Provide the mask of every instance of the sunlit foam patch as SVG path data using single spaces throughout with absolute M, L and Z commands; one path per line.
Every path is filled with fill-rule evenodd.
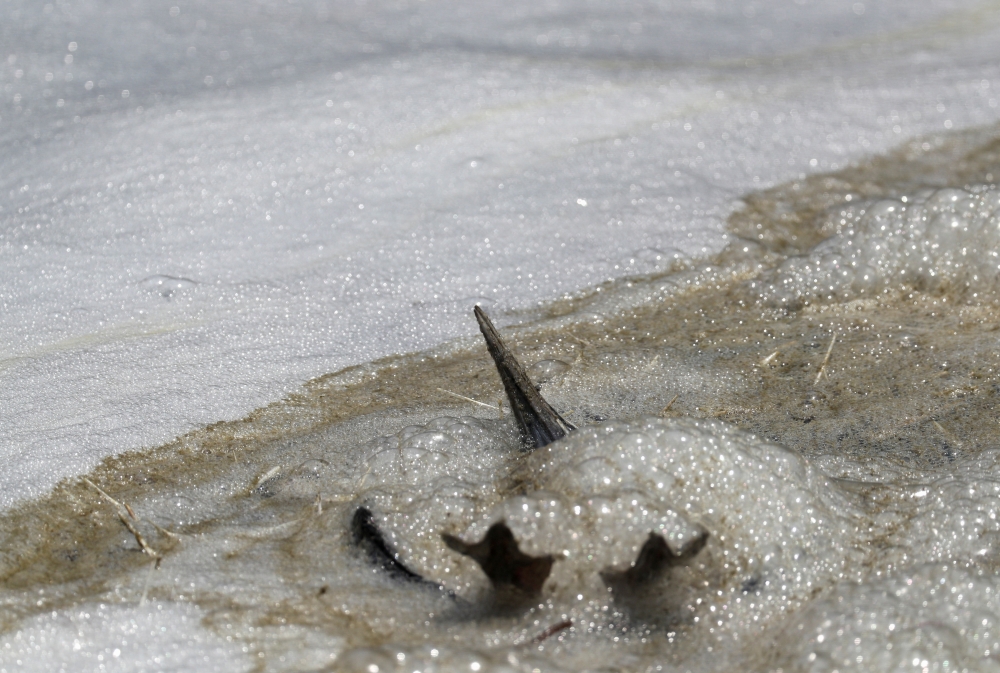
M 720 422 L 647 418 L 586 428 L 531 455 L 514 473 L 518 493 L 504 495 L 510 484 L 479 490 L 488 494 L 459 512 L 448 501 L 410 500 L 407 489 L 401 492 L 402 511 L 388 513 L 388 520 L 420 522 L 400 530 L 395 538 L 424 560 L 423 567 L 460 591 L 477 583 L 474 563 L 444 574 L 449 552 L 434 533 L 452 528 L 476 539 L 493 523 L 503 519 L 531 552 L 562 554 L 538 606 L 504 621 L 468 609 L 471 602 L 449 605 L 423 628 L 455 635 L 464 616 L 473 618 L 470 630 L 513 648 L 529 644 L 550 628 L 568 623 L 575 637 L 560 646 L 563 663 L 610 656 L 615 646 L 661 640 L 671 656 L 695 657 L 714 646 L 721 656 L 741 642 L 753 649 L 754 639 L 802 608 L 803 636 L 792 626 L 780 659 L 802 654 L 787 670 L 830 670 L 849 654 L 850 663 L 895 661 L 917 656 L 939 667 L 943 661 L 980 662 L 983 658 L 964 638 L 966 634 L 990 635 L 995 629 L 996 584 L 983 572 L 994 560 L 989 550 L 1000 530 L 997 520 L 1000 469 L 995 451 L 956 465 L 929 481 L 907 483 L 903 474 L 887 469 L 865 488 L 832 479 L 797 454 Z M 610 594 L 597 569 L 629 565 L 647 534 L 655 530 L 680 549 L 704 526 L 711 540 L 698 560 L 649 587 L 641 606 Z M 522 652 L 491 647 L 413 647 L 404 636 L 396 644 L 348 651 L 342 660 L 352 671 L 397 660 L 441 670 L 477 662 L 482 670 L 505 670 Z M 475 455 L 485 449 L 458 419 L 443 418 L 403 433 L 414 438 L 428 431 L 446 436 L 455 454 Z M 358 617 L 381 619 L 400 596 L 398 589 L 368 599 Z M 458 459 L 451 474 L 472 484 L 492 475 Z M 444 469 L 427 473 L 428 490 L 434 491 Z M 980 565 L 955 565 L 955 558 L 978 558 Z M 481 590 L 464 593 L 469 602 L 482 600 Z M 879 649 L 896 642 L 897 651 Z
M 786 670 L 824 673 L 836 670 L 843 673 L 867 671 L 955 671 L 991 673 L 1000 670 L 997 653 L 1000 648 L 1000 583 L 992 573 L 954 565 L 923 564 L 912 567 L 890 577 L 860 584 L 844 584 L 803 611 L 779 641 L 780 663 Z
M 983 187 L 973 191 L 952 188 L 920 191 L 909 196 L 852 207 L 846 204 L 833 214 L 835 233 L 805 255 L 791 257 L 762 279 L 753 283 L 766 303 L 787 306 L 801 305 L 814 301 L 843 301 L 874 297 L 891 292 L 919 291 L 933 293 L 951 293 L 957 298 L 997 293 L 1000 276 L 1000 192 Z
M 369 448 L 370 456 L 383 456 L 379 472 L 386 476 L 360 490 L 359 499 L 372 503 L 403 559 L 422 574 L 459 593 L 457 603 L 438 607 L 436 617 L 419 628 L 432 633 L 466 631 L 454 623 L 463 613 L 476 616 L 470 630 L 482 629 L 511 646 L 529 637 L 531 624 L 571 622 L 577 634 L 590 633 L 592 638 L 576 645 L 577 652 L 602 650 L 620 641 L 640 642 L 658 622 L 662 637 L 681 629 L 699 639 L 744 638 L 770 625 L 773 618 L 808 600 L 816 589 L 861 572 L 862 547 L 871 530 L 861 511 L 806 460 L 787 450 L 719 422 L 650 418 L 586 428 L 529 456 L 522 465 L 498 464 L 490 459 L 496 440 L 475 421 L 440 418 L 421 428 L 410 428 Z M 552 554 L 558 559 L 527 625 L 520 615 L 499 622 L 475 607 L 488 591 L 480 568 L 441 543 L 444 530 L 477 540 L 497 521 L 506 521 L 523 548 L 534 554 Z M 600 573 L 605 568 L 629 567 L 651 532 L 662 535 L 673 550 L 682 550 L 705 529 L 710 536 L 705 551 L 690 563 L 648 586 L 641 606 L 610 592 Z M 386 587 L 379 593 L 358 592 L 359 585 L 345 575 L 346 586 L 331 590 L 359 619 L 380 621 L 400 612 L 399 601 L 410 601 L 405 587 Z M 421 470 L 413 470 L 414 445 L 428 443 L 448 450 Z M 350 548 L 329 546 L 327 554 L 353 554 Z M 474 653 L 451 647 L 449 656 L 471 657 Z M 427 655 L 407 648 L 406 661 Z M 411 628 L 399 625 L 402 647 Z M 350 563 L 331 559 L 340 568 Z
M 57 671 L 75 672 L 96 671 L 159 671 L 180 673 L 185 671 L 234 672 L 250 671 L 253 665 L 243 648 L 218 636 L 201 625 L 202 611 L 187 603 L 153 602 L 143 605 L 88 604 L 60 614 L 42 615 L 30 620 L 15 631 L 0 636 L 0 672 L 39 673 Z

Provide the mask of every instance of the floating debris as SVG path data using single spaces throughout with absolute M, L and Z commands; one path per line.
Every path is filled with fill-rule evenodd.
M 574 625 L 572 620 L 564 620 L 547 628 L 541 633 L 530 641 L 531 644 L 538 644 L 549 638 L 570 628 Z

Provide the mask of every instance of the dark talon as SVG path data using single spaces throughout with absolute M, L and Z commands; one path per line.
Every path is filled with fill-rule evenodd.
M 616 593 L 635 594 L 651 582 L 662 576 L 667 570 L 690 560 L 704 548 L 709 534 L 704 530 L 701 535 L 689 544 L 682 553 L 676 554 L 671 550 L 662 536 L 651 532 L 632 567 L 623 571 L 607 568 L 601 571 L 600 575 L 605 584 Z
M 471 545 L 456 537 L 446 534 L 442 535 L 444 542 L 452 549 L 475 560 L 481 566 L 497 593 L 510 593 L 511 588 L 525 598 L 537 596 L 549 574 L 555 559 L 551 555 L 533 557 L 521 552 L 512 533 L 505 523 L 499 522 L 490 527 L 482 541 Z
M 513 414 L 517 421 L 525 442 L 529 449 L 541 448 L 563 437 L 577 428 L 563 419 L 542 397 L 525 372 L 523 368 L 506 346 L 487 315 L 480 307 L 476 305 L 474 312 L 490 353 L 495 363 L 506 392 Z
M 373 564 L 380 568 L 394 578 L 408 582 L 428 584 L 441 589 L 440 585 L 427 580 L 407 567 L 398 559 L 398 555 L 385 540 L 381 532 L 375 523 L 372 512 L 364 507 L 358 507 L 352 519 L 351 528 L 354 544 L 366 551 Z

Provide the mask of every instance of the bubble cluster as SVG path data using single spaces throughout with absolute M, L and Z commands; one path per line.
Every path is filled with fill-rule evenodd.
M 243 653 L 241 648 L 201 629 L 202 611 L 192 606 L 167 602 L 135 607 L 104 604 L 83 605 L 62 614 L 42 615 L 30 621 L 0 644 L 0 673 L 29 670 L 42 670 L 63 673 L 82 671 L 151 671 L 178 672 L 195 670 L 210 672 L 251 670 L 250 662 L 241 661 Z
M 861 671 L 896 671 L 990 673 L 1000 670 L 997 654 L 1000 649 L 1000 584 L 992 574 L 951 565 L 924 564 L 908 569 L 894 577 L 863 584 L 845 584 L 804 611 L 782 640 L 786 669 L 814 673 Z
M 483 671 L 527 670 L 511 648 L 547 623 L 571 622 L 573 634 L 560 646 L 570 662 L 582 656 L 602 659 L 624 644 L 662 640 L 662 653 L 697 669 L 745 659 L 763 633 L 784 632 L 779 649 L 787 671 L 894 670 L 915 659 L 927 670 L 991 670 L 994 639 L 1000 644 L 998 586 L 980 564 L 993 564 L 1000 496 L 1000 454 L 989 451 L 931 475 L 880 468 L 880 480 L 867 483 L 833 479 L 801 455 L 718 421 L 646 417 L 586 427 L 526 457 L 516 452 L 515 439 L 495 424 L 470 418 L 440 418 L 375 441 L 364 450 L 372 474 L 358 498 L 377 507 L 402 559 L 473 606 L 487 600 L 488 585 L 478 565 L 448 550 L 439 537 L 444 531 L 474 542 L 496 521 L 506 521 L 525 552 L 558 556 L 538 605 L 526 615 L 480 624 L 491 635 L 476 648 L 447 645 L 448 618 L 424 625 L 432 646 L 413 646 L 406 628 L 380 648 L 349 649 L 341 660 L 362 671 L 372 664 L 393 671 L 415 663 L 429 670 L 455 670 L 475 660 Z M 661 534 L 675 553 L 685 548 L 703 530 L 709 531 L 709 543 L 696 559 L 651 588 L 641 607 L 609 592 L 599 571 L 630 566 L 649 533 Z M 370 620 L 391 612 L 398 597 L 390 591 L 365 601 L 357 616 Z
M 720 422 L 646 417 L 585 428 L 525 458 L 505 434 L 474 418 L 438 418 L 423 426 L 412 426 L 369 445 L 359 468 L 364 485 L 357 498 L 376 512 L 402 561 L 473 605 L 487 600 L 488 585 L 478 565 L 446 548 L 440 537 L 443 531 L 474 542 L 496 521 L 505 521 L 526 553 L 554 555 L 558 558 L 535 612 L 542 621 L 570 620 L 577 631 L 593 635 L 575 646 L 591 652 L 602 651 L 657 624 L 688 632 L 688 643 L 676 651 L 691 653 L 691 642 L 739 641 L 767 627 L 788 610 L 807 601 L 816 590 L 847 577 L 858 578 L 869 527 L 862 511 L 801 456 Z M 649 590 L 650 600 L 640 608 L 610 594 L 599 571 L 630 566 L 651 532 L 663 536 L 674 553 L 683 551 L 705 529 L 711 537 L 695 560 Z M 367 620 L 391 613 L 404 593 L 387 588 L 379 598 L 369 598 L 357 614 Z M 523 618 L 496 627 L 500 642 L 516 643 L 526 627 Z M 430 640 L 457 657 L 473 655 L 447 647 L 432 621 Z M 484 671 L 499 654 L 480 657 Z M 406 646 L 405 628 L 393 648 Z M 381 661 L 383 655 L 372 651 L 369 663 Z M 353 651 L 350 662 L 364 656 Z
M 836 233 L 806 255 L 789 258 L 765 279 L 754 283 L 764 303 L 795 307 L 813 301 L 842 301 L 875 297 L 886 292 L 906 289 L 933 292 L 967 293 L 972 296 L 997 292 L 1000 275 L 1000 192 L 990 189 L 967 191 L 959 189 L 941 189 L 934 191 L 929 190 L 898 200 L 882 200 L 862 208 L 842 210 L 835 218 Z

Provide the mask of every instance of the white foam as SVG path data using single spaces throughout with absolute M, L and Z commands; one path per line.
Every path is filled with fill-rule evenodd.
M 1000 529 L 1000 452 L 989 452 L 931 475 L 900 477 L 887 468 L 879 473 L 885 482 L 877 509 L 856 489 L 845 490 L 801 456 L 719 422 L 649 418 L 582 429 L 528 458 L 529 487 L 522 495 L 503 495 L 503 463 L 509 461 L 495 429 L 488 432 L 479 420 L 442 418 L 382 440 L 365 451 L 365 479 L 356 497 L 374 508 L 404 561 L 428 577 L 476 602 L 487 586 L 478 565 L 448 550 L 438 536 L 444 531 L 477 541 L 496 520 L 506 521 L 527 553 L 561 555 L 548 582 L 544 600 L 532 616 L 536 625 L 571 619 L 575 635 L 560 655 L 566 663 L 585 656 L 592 665 L 614 662 L 612 642 L 638 643 L 645 632 L 621 631 L 629 607 L 613 603 L 598 573 L 606 567 L 628 567 L 651 531 L 662 534 L 678 552 L 705 527 L 712 537 L 691 568 L 680 569 L 654 593 L 658 618 L 671 620 L 681 635 L 660 643 L 661 654 L 699 671 L 756 660 L 773 651 L 764 633 L 784 628 L 786 616 L 800 610 L 777 649 L 792 671 L 865 670 L 928 660 L 932 670 L 990 670 L 1000 611 L 997 583 L 980 563 L 993 558 Z M 509 670 L 508 648 L 456 648 L 431 622 L 422 626 L 428 645 L 413 648 L 405 626 L 379 650 L 349 650 L 340 662 L 354 671 L 404 652 L 407 665 L 431 666 L 433 670 L 460 670 L 464 661 L 479 661 L 483 670 Z M 396 596 L 367 600 L 357 614 L 371 620 L 399 609 Z M 497 644 L 516 642 L 525 626 L 515 621 L 509 634 L 496 625 Z
M 974 3 L 655 3 L 620 11 L 591 3 L 477 3 L 476 8 L 434 4 L 303 5 L 267 1 L 248 14 L 242 4 L 120 6 L 119 2 L 49 5 L 18 0 L 5 4 L 0 57 L 0 222 L 0 306 L 0 433 L 0 508 L 45 491 L 60 478 L 85 471 L 110 454 L 160 444 L 193 427 L 238 417 L 289 392 L 304 380 L 354 364 L 475 332 L 467 311 L 475 301 L 492 305 L 496 316 L 624 275 L 663 270 L 676 258 L 696 258 L 724 246 L 724 219 L 745 191 L 838 166 L 916 134 L 996 121 L 996 20 Z M 786 55 L 795 49 L 795 69 L 749 57 Z
M 909 288 L 973 298 L 997 291 L 1000 269 L 1000 192 L 990 188 L 972 192 L 959 189 L 940 189 L 903 197 L 899 200 L 885 200 L 854 209 L 846 208 L 832 217 L 838 232 L 813 249 L 808 255 L 790 258 L 767 279 L 758 283 L 763 301 L 782 305 L 812 300 L 848 300 L 872 297 Z
M 155 602 L 144 606 L 103 604 L 82 605 L 69 610 L 36 617 L 0 637 L 0 673 L 58 673 L 166 671 L 186 672 L 195 671 L 247 671 L 254 668 L 245 646 L 228 642 L 199 626 L 203 612 L 190 604 Z
M 925 564 L 907 569 L 890 578 L 862 584 L 847 584 L 803 612 L 778 646 L 786 650 L 782 660 L 791 671 L 928 671 L 991 672 L 1000 670 L 996 657 L 1000 642 L 1000 585 L 990 572 L 947 565 Z
M 873 554 L 873 571 L 864 581 L 843 583 L 799 614 L 780 643 L 781 660 L 790 670 L 817 671 L 916 670 L 939 671 L 1000 671 L 996 656 L 1000 643 L 1000 585 L 995 577 L 996 545 L 1000 535 L 1000 452 L 992 450 L 920 479 L 905 478 L 884 465 L 878 472 L 894 502 L 879 515 L 879 526 L 890 533 L 879 551 Z

